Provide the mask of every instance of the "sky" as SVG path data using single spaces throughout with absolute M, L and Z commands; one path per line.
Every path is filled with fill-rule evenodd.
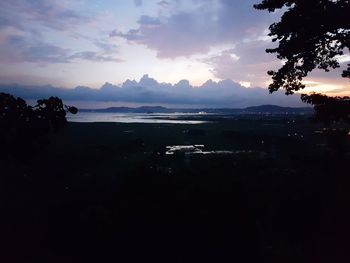
M 267 35 L 269 25 L 280 18 L 281 12 L 270 13 L 256 10 L 252 7 L 259 0 L 74 0 L 1 0 L 0 8 L 0 88 L 12 91 L 23 89 L 28 93 L 19 93 L 33 98 L 32 90 L 41 95 L 39 91 L 45 92 L 47 85 L 55 86 L 55 91 L 66 92 L 65 96 L 77 100 L 85 100 L 81 97 L 69 95 L 78 88 L 101 89 L 106 83 L 114 88 L 113 102 L 158 103 L 193 103 L 195 96 L 202 99 L 202 105 L 218 105 L 222 103 L 233 106 L 238 104 L 228 102 L 228 98 L 234 97 L 237 99 L 252 98 L 241 104 L 255 103 L 254 91 L 259 88 L 268 94 L 267 87 L 270 81 L 267 70 L 280 68 L 282 62 L 273 55 L 265 53 L 265 49 L 275 46 Z M 306 79 L 307 91 L 325 92 L 330 95 L 350 95 L 350 82 L 340 77 L 341 69 L 326 73 L 317 70 Z M 134 86 L 126 85 L 131 83 L 140 86 L 141 81 L 145 88 L 158 95 L 140 99 L 141 90 L 133 91 Z M 296 99 L 290 98 L 282 101 L 288 105 L 296 105 Z M 282 102 L 279 96 L 270 96 L 270 103 Z M 179 83 L 186 84 L 190 89 L 175 90 Z M 98 96 L 94 98 L 90 93 L 89 100 L 108 101 L 108 97 L 103 99 Z M 343 66 L 350 60 L 350 55 L 340 58 Z M 165 101 L 160 99 L 165 92 L 170 99 Z M 154 81 L 145 84 L 145 77 Z M 159 84 L 166 91 L 158 90 Z M 207 92 L 203 87 L 215 90 Z M 214 93 L 216 99 L 210 100 Z M 228 91 L 219 88 L 224 86 Z

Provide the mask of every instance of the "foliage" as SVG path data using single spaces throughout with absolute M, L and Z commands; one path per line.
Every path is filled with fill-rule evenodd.
M 286 10 L 282 16 L 281 21 L 271 24 L 269 36 L 273 37 L 272 41 L 280 43 L 277 48 L 267 49 L 266 52 L 271 53 L 277 53 L 278 58 L 285 61 L 284 65 L 277 71 L 269 71 L 268 74 L 272 76 L 273 82 L 268 86 L 271 93 L 281 88 L 285 89 L 287 95 L 304 88 L 305 86 L 302 82 L 303 78 L 316 68 L 322 69 L 326 71 L 340 67 L 337 57 L 344 54 L 344 50 L 349 50 L 350 46 L 350 0 L 264 0 L 259 4 L 253 5 L 257 9 L 267 9 L 270 13 L 278 9 Z M 346 78 L 350 78 L 350 63 L 347 69 L 343 71 L 342 77 Z
M 333 121 L 340 121 L 342 120 L 350 124 L 350 97 L 330 97 L 322 94 L 316 93 L 309 94 L 311 95 L 302 94 L 301 98 L 303 102 L 314 105 L 315 113 L 315 119 L 329 125 Z
M 56 97 L 51 97 L 48 99 L 42 99 L 37 101 L 37 105 L 33 106 L 27 105 L 24 100 L 5 93 L 0 93 L 0 144 L 2 147 L 2 153 L 9 154 L 22 150 L 41 140 L 44 136 L 52 132 L 56 132 L 65 127 L 67 123 L 66 116 L 66 111 L 75 114 L 78 112 L 77 108 L 64 105 L 60 99 Z

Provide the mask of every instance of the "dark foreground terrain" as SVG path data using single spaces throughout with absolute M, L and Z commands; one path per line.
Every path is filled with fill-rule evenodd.
M 349 136 L 338 138 L 328 136 L 321 126 L 302 120 L 291 120 L 225 120 L 197 125 L 90 123 L 70 123 L 67 129 L 51 137 L 49 145 L 38 152 L 28 149 L 26 155 L 1 161 L 1 236 L 4 241 L 1 246 L 0 262 L 350 262 L 349 217 L 350 202 L 349 177 Z M 194 146 L 185 148 L 166 147 L 175 145 Z

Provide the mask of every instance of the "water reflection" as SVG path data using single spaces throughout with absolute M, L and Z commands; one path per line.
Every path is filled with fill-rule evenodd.
M 67 116 L 68 121 L 73 122 L 108 122 L 131 123 L 157 123 L 180 124 L 199 124 L 204 123 L 207 121 L 195 120 L 187 120 L 182 118 L 187 116 L 190 117 L 196 115 L 194 114 L 173 113 L 169 114 L 150 114 L 128 113 L 124 114 L 114 113 L 108 113 L 86 112 L 81 112 L 75 115 L 71 115 Z M 176 119 L 180 117 L 183 119 Z
M 205 145 L 174 145 L 172 146 L 166 146 L 166 155 L 173 155 L 177 152 L 181 152 L 187 154 L 185 155 L 200 154 L 204 155 L 213 154 L 225 155 L 228 154 L 242 154 L 257 153 L 257 151 L 249 150 L 215 150 L 205 151 L 204 149 Z

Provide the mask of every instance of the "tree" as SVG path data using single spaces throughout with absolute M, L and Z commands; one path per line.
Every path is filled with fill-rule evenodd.
M 315 113 L 315 120 L 325 123 L 326 125 L 330 125 L 333 122 L 344 121 L 350 125 L 350 97 L 344 96 L 346 97 L 331 97 L 321 94 L 317 93 L 313 93 L 309 95 L 305 94 L 300 95 L 303 102 L 314 105 Z
M 64 105 L 61 99 L 55 97 L 51 97 L 48 99 L 42 99 L 37 101 L 37 105 L 33 106 L 27 105 L 24 100 L 5 93 L 0 93 L 0 145 L 1 149 L 0 156 L 19 155 L 36 145 L 38 145 L 46 135 L 52 132 L 56 132 L 67 125 L 66 114 L 68 112 L 75 114 L 78 112 L 77 108 Z
M 272 42 L 278 41 L 279 47 L 265 50 L 269 53 L 277 53 L 277 57 L 285 61 L 284 65 L 277 71 L 269 71 L 268 74 L 272 76 L 273 82 L 268 86 L 271 93 L 281 88 L 285 89 L 287 95 L 292 94 L 297 91 L 306 87 L 301 80 L 316 68 L 322 69 L 326 71 L 340 67 L 337 57 L 344 54 L 344 51 L 350 49 L 350 0 L 264 0 L 259 4 L 254 5 L 255 9 L 266 10 L 272 12 L 278 9 L 286 9 L 280 21 L 271 25 L 269 36 L 273 37 Z M 343 71 L 342 77 L 346 78 L 350 78 L 350 64 L 348 64 L 348 68 Z

